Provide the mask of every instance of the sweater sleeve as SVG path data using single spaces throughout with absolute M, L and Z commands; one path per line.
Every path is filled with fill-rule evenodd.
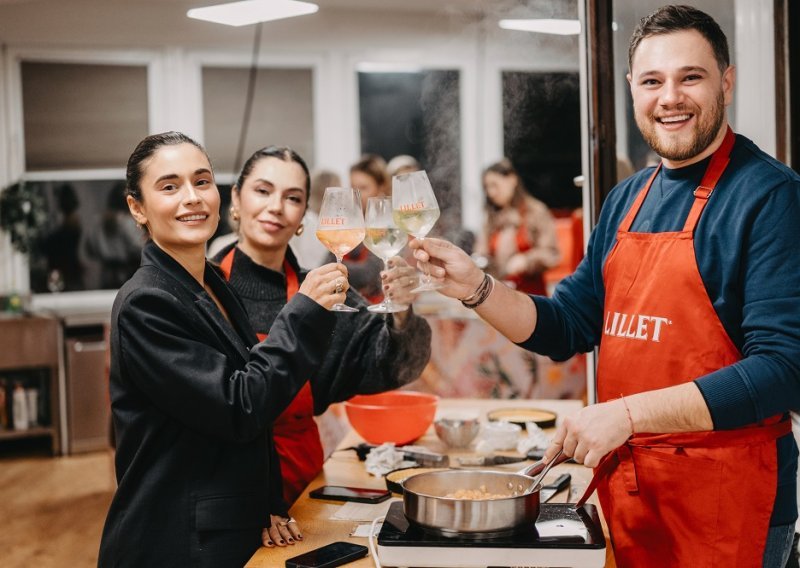
M 785 183 L 771 191 L 747 219 L 739 220 L 749 227 L 742 244 L 740 274 L 742 294 L 742 329 L 744 340 L 741 361 L 699 378 L 695 382 L 706 400 L 716 429 L 737 428 L 800 407 L 800 257 L 797 246 L 800 241 L 800 182 Z
M 431 330 L 426 320 L 415 314 L 410 314 L 402 329 L 397 329 L 393 326 L 391 317 L 372 313 L 366 310 L 367 302 L 354 291 L 348 291 L 347 304 L 360 307 L 359 312 L 338 317 L 330 348 L 321 368 L 311 379 L 315 414 L 322 414 L 331 403 L 345 400 L 356 394 L 372 394 L 397 388 L 418 378 L 430 358 L 431 348 Z

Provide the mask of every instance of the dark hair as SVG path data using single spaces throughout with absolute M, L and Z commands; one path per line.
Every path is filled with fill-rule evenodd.
M 387 165 L 385 160 L 380 156 L 373 154 L 365 154 L 354 164 L 350 167 L 350 173 L 356 172 L 360 172 L 370 176 L 376 182 L 378 186 L 386 186 L 388 181 Z
M 635 51 L 643 39 L 655 35 L 666 34 L 686 30 L 696 30 L 710 43 L 719 68 L 723 73 L 730 65 L 729 49 L 726 36 L 717 23 L 711 16 L 693 7 L 684 5 L 668 5 L 660 8 L 649 15 L 642 18 L 632 35 L 629 44 L 628 56 L 629 70 L 632 70 L 632 62 Z
M 482 174 L 482 182 L 485 182 L 487 173 L 494 173 L 505 177 L 513 175 L 517 176 L 518 182 L 515 189 L 511 204 L 517 206 L 523 198 L 526 192 L 518 173 L 509 158 L 502 158 L 501 160 L 492 164 L 485 169 Z M 494 213 L 502 209 L 492 202 L 485 190 L 485 183 L 484 188 L 486 204 Z
M 143 171 L 142 164 L 152 156 L 161 146 L 177 145 L 186 143 L 192 145 L 201 150 L 211 164 L 210 158 L 202 145 L 180 132 L 171 131 L 163 133 L 151 135 L 143 139 L 136 147 L 128 160 L 126 174 L 126 185 L 125 194 L 131 196 L 137 201 L 142 201 L 142 194 L 140 184 Z
M 263 159 L 272 157 L 289 163 L 293 162 L 299 164 L 305 175 L 305 188 L 307 201 L 310 193 L 310 176 L 309 169 L 305 161 L 297 152 L 290 148 L 277 146 L 272 145 L 258 150 L 250 156 L 244 164 L 235 184 L 232 189 L 240 193 L 245 179 L 249 176 L 257 163 Z

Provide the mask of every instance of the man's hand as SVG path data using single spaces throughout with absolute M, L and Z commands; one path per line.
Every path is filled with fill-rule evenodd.
M 631 426 L 625 406 L 622 400 L 617 399 L 609 402 L 587 406 L 576 414 L 566 418 L 557 430 L 552 443 L 545 453 L 544 459 L 549 463 L 562 446 L 565 454 L 574 458 L 576 462 L 582 463 L 588 467 L 596 467 L 604 456 L 623 444 L 632 434 Z
M 471 296 L 477 289 L 483 280 L 484 274 L 464 251 L 446 240 L 433 238 L 425 238 L 424 240 L 413 239 L 409 244 L 421 270 L 428 273 L 444 286 L 437 291 L 447 296 L 459 299 Z

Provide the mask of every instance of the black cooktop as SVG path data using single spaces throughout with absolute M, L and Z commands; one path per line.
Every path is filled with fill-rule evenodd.
M 403 502 L 396 502 L 391 505 L 378 536 L 378 545 L 385 546 L 443 547 L 521 548 L 578 548 L 599 549 L 605 547 L 605 540 L 596 507 L 590 504 L 585 505 L 578 509 L 574 509 L 574 504 L 552 503 L 542 503 L 537 523 L 562 520 L 582 523 L 586 528 L 586 538 L 574 535 L 540 537 L 535 525 L 522 528 L 518 533 L 508 536 L 482 539 L 461 539 L 456 537 L 435 535 L 414 524 L 409 523 L 403 512 Z

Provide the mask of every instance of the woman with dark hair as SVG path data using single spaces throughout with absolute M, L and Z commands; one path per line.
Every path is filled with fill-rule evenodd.
M 314 416 L 323 413 L 331 403 L 344 400 L 358 393 L 369 394 L 396 388 L 417 378 L 429 359 L 431 331 L 426 321 L 409 310 L 386 317 L 363 310 L 368 303 L 352 289 L 347 295 L 347 304 L 362 308 L 359 312 L 337 316 L 330 344 L 321 367 L 303 376 L 309 381 L 275 424 L 274 435 L 283 475 L 284 497 L 291 504 L 321 470 L 324 456 Z M 299 266 L 288 244 L 292 236 L 305 230 L 315 230 L 302 225 L 309 192 L 309 171 L 303 159 L 290 148 L 272 146 L 255 152 L 247 161 L 232 191 L 233 209 L 239 220 L 239 241 L 221 252 L 215 257 L 227 279 L 241 297 L 253 328 L 260 334 L 274 334 L 278 316 L 308 276 Z M 415 270 L 397 256 L 389 261 L 394 267 L 380 275 L 388 296 L 407 304 L 413 299 L 410 291 L 416 284 Z M 296 538 L 300 528 L 291 524 L 293 534 Z M 275 542 L 265 535 L 265 546 Z
M 544 271 L 557 265 L 560 261 L 560 252 L 558 246 L 554 219 L 546 205 L 528 194 L 510 160 L 505 158 L 485 169 L 483 176 L 483 186 L 486 196 L 486 219 L 483 234 L 478 243 L 476 252 L 488 258 L 489 264 L 487 271 L 499 279 L 513 283 L 517 290 L 527 293 L 544 295 L 546 291 L 543 276 Z
M 128 160 L 126 198 L 131 214 L 147 234 L 140 267 L 118 293 L 112 310 L 110 392 L 117 446 L 115 461 L 118 487 L 108 513 L 100 547 L 99 566 L 196 566 L 209 567 L 242 566 L 261 544 L 263 527 L 270 525 L 270 514 L 286 516 L 287 508 L 281 497 L 280 473 L 271 433 L 272 423 L 321 364 L 337 317 L 327 310 L 336 302 L 344 301 L 347 288 L 346 271 L 333 263 L 308 273 L 294 298 L 276 315 L 269 340 L 258 342 L 238 297 L 205 258 L 205 243 L 215 232 L 219 219 L 220 198 L 209 159 L 202 146 L 179 132 L 151 135 L 141 141 Z

